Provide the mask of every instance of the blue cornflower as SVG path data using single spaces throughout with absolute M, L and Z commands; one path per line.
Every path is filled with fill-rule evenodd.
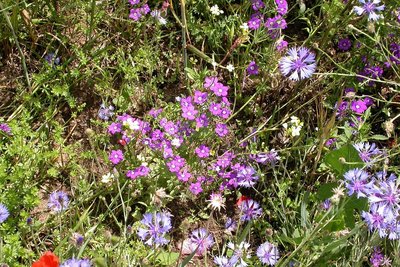
M 368 20 L 371 21 L 369 20 L 377 21 L 381 16 L 376 13 L 376 11 L 383 11 L 385 7 L 385 5 L 377 6 L 381 1 L 379 0 L 359 0 L 359 3 L 363 5 L 361 6 L 356 6 L 354 7 L 354 11 L 360 16 L 365 13 L 366 14 L 368 15 Z
M 49 53 L 43 58 L 48 62 L 48 64 L 52 66 L 56 66 L 60 65 L 61 62 L 60 57 L 56 57 L 55 53 L 51 53 L 53 52 Z
M 171 214 L 166 212 L 158 212 L 154 213 L 145 213 L 141 222 L 146 228 L 139 228 L 138 233 L 139 238 L 143 241 L 148 245 L 151 246 L 155 245 L 156 247 L 167 244 L 169 240 L 165 238 L 166 233 L 170 231 L 172 227 L 171 222 Z
M 251 199 L 247 199 L 247 200 L 242 201 L 239 206 L 239 207 L 241 214 L 241 220 L 244 221 L 249 221 L 256 218 L 260 217 L 262 213 L 262 209 L 260 207 L 258 203 Z
M 105 104 L 101 104 L 100 108 L 98 112 L 98 114 L 99 118 L 106 121 L 110 119 L 114 114 L 114 107 L 111 105 L 108 107 L 105 106 Z
M 249 166 L 240 166 L 238 171 L 237 172 L 238 185 L 244 187 L 252 187 L 259 178 L 257 175 L 257 174 L 253 167 Z
M 349 197 L 355 193 L 357 194 L 357 198 L 363 197 L 367 197 L 372 187 L 373 182 L 372 181 L 368 181 L 370 177 L 368 173 L 365 171 L 357 168 L 355 169 L 350 170 L 344 174 L 345 181 L 345 185 L 348 190 Z
M 9 212 L 6 206 L 0 203 L 0 223 L 3 223 L 9 216 Z
M 282 73 L 290 79 L 296 81 L 308 78 L 315 72 L 316 68 L 315 54 L 307 48 L 303 47 L 299 48 L 295 47 L 289 49 L 285 57 L 282 57 L 279 62 L 279 67 Z
M 71 258 L 73 259 L 69 259 L 59 266 L 62 267 L 91 267 L 92 265 L 90 260 L 86 259 L 77 259 Z
M 374 185 L 372 189 L 372 193 L 368 195 L 368 200 L 371 206 L 371 209 L 375 210 L 380 214 L 384 216 L 390 221 L 396 217 L 399 212 L 400 208 L 400 191 L 396 182 L 397 181 L 382 181 Z
M 375 211 L 370 209 L 370 211 L 369 212 L 363 211 L 361 215 L 364 220 L 368 226 L 368 227 L 371 231 L 376 230 L 378 231 L 380 237 L 382 238 L 386 236 L 386 224 L 384 216 Z
M 236 230 L 237 226 L 236 220 L 235 222 L 232 218 L 228 217 L 225 224 L 225 230 L 229 233 L 231 233 Z
M 195 230 L 191 233 L 190 240 L 190 244 L 193 249 L 197 248 L 196 253 L 196 255 L 204 255 L 208 249 L 212 247 L 214 243 L 214 240 L 212 234 L 209 234 L 207 230 L 204 228 L 200 228 Z
M 280 257 L 278 249 L 272 244 L 268 242 L 265 242 L 259 246 L 256 253 L 258 257 L 263 264 L 267 264 L 272 266 L 276 264 L 276 263 Z
M 247 259 L 251 258 L 251 255 L 249 250 L 250 246 L 250 244 L 246 242 L 242 242 L 238 245 L 233 244 L 235 243 L 230 242 L 226 245 L 231 251 L 232 249 L 232 255 L 230 259 L 229 260 L 230 266 L 241 267 L 245 267 L 249 265 L 245 262 L 245 258 Z
M 379 148 L 377 148 L 375 143 L 371 143 L 371 144 L 367 142 L 366 143 L 360 142 L 362 143 L 357 143 L 353 145 L 355 149 L 359 152 L 359 155 L 362 160 L 367 163 L 372 161 L 372 158 L 377 156 L 378 155 L 382 154 L 382 153 Z
M 214 263 L 219 267 L 232 267 L 232 265 L 230 263 L 228 258 L 224 256 L 217 256 L 215 257 L 214 258 Z
M 55 212 L 59 212 L 63 211 L 67 209 L 69 204 L 69 200 L 68 196 L 65 192 L 61 191 L 55 191 L 50 195 L 48 203 L 48 207 L 54 211 Z

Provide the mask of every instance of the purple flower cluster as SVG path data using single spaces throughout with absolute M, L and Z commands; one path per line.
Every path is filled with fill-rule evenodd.
M 359 75 L 367 77 L 373 79 L 379 79 L 383 76 L 384 70 L 379 66 L 378 65 L 372 66 L 368 64 L 359 72 Z M 376 85 L 375 84 L 375 82 L 370 80 L 367 84 L 370 86 Z M 361 82 L 365 80 L 366 78 L 358 76 L 358 80 Z
M 166 234 L 170 231 L 172 227 L 171 222 L 171 214 L 167 212 L 157 212 L 155 213 L 145 213 L 141 222 L 144 227 L 138 229 L 138 235 L 141 240 L 144 241 L 146 245 L 150 246 L 154 246 L 156 247 L 165 245 L 170 241 L 166 238 Z
M 8 124 L 4 123 L 0 123 L 0 131 L 1 131 L 9 135 L 11 135 L 12 132 L 11 129 Z
M 60 267 L 89 267 L 93 266 L 90 260 L 86 259 L 78 259 L 72 258 L 70 259 L 69 259 L 60 265 Z
M 397 176 L 393 174 L 388 175 L 386 172 L 379 172 L 374 175 L 371 175 L 367 172 L 357 168 L 344 173 L 345 184 L 349 195 L 356 194 L 357 198 L 362 197 L 367 198 L 369 203 L 369 212 L 363 211 L 362 216 L 371 231 L 376 230 L 382 238 L 387 237 L 392 240 L 395 239 L 400 239 L 400 222 L 398 219 L 400 208 L 400 191 L 399 186 L 397 183 Z
M 139 177 L 145 177 L 150 173 L 150 169 L 146 166 L 140 166 L 132 170 L 128 170 L 126 174 L 126 176 L 132 180 L 134 180 L 138 178 Z
M 134 19 L 132 20 L 137 21 L 141 19 L 141 17 L 147 14 L 151 11 L 148 5 L 149 4 L 143 4 L 142 6 L 133 8 L 130 11 L 130 13 L 129 18 Z M 137 6 L 139 3 L 140 5 L 140 0 L 131 0 L 129 1 L 132 6 Z
M 341 104 L 336 103 L 336 110 L 337 108 L 336 114 L 338 118 L 348 118 L 346 117 L 352 114 L 353 114 L 358 116 L 362 114 L 370 107 L 374 105 L 374 101 L 369 97 L 366 97 L 362 98 L 354 99 L 350 101 L 346 100 L 342 100 Z M 353 89 L 352 88 L 348 88 L 346 93 L 346 97 L 353 98 L 354 98 L 355 94 Z
M 114 108 L 111 104 L 108 108 L 103 102 L 103 105 L 102 103 L 98 112 L 98 114 L 99 118 L 106 121 L 110 119 L 114 114 Z
M 376 247 L 373 249 L 373 253 L 372 253 L 370 258 L 370 262 L 373 267 L 389 266 L 393 266 L 391 264 L 391 260 L 380 251 L 382 250 L 378 247 Z

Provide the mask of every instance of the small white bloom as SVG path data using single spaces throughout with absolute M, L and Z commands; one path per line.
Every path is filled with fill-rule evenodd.
M 301 129 L 302 127 L 300 126 L 296 126 L 298 127 L 292 127 L 291 130 L 292 128 L 291 134 L 294 138 L 294 136 L 299 136 L 300 134 Z
M 179 138 L 175 138 L 171 141 L 171 145 L 172 145 L 176 147 L 180 147 L 182 143 L 180 139 Z
M 211 7 L 210 10 L 213 15 L 217 16 L 224 13 L 222 9 L 221 11 L 218 6 L 219 5 L 215 5 Z
M 232 64 L 228 64 L 226 67 L 226 68 L 229 72 L 233 72 L 234 70 L 234 66 Z
M 113 178 L 114 180 L 114 175 L 110 173 L 108 173 L 104 175 L 103 174 L 101 182 L 104 183 L 108 183 L 112 181 Z
M 246 31 L 249 30 L 248 24 L 246 22 L 244 23 L 239 27 L 242 29 Z

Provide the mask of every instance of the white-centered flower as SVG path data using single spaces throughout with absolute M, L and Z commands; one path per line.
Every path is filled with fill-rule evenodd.
M 112 181 L 114 179 L 114 175 L 110 173 L 108 173 L 104 175 L 103 174 L 101 182 L 104 183 L 108 183 Z
M 218 5 L 215 5 L 211 7 L 210 10 L 212 14 L 216 16 L 220 15 L 224 13 L 224 11 L 219 9 Z
M 233 72 L 234 70 L 234 66 L 232 64 L 228 64 L 226 67 L 226 68 L 229 72 Z

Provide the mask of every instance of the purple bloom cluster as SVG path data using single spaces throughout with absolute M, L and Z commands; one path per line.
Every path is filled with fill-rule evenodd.
M 308 78 L 314 73 L 316 69 L 315 54 L 307 48 L 301 47 L 299 48 L 295 47 L 289 49 L 286 56 L 281 58 L 279 62 L 279 67 L 282 73 L 286 76 L 291 80 L 298 81 L 303 79 Z
M 4 123 L 0 123 L 0 131 L 1 131 L 9 135 L 11 135 L 12 132 L 11 129 L 8 124 Z
M 61 264 L 60 267 L 89 267 L 93 266 L 90 260 L 86 259 L 77 259 L 71 258 L 73 259 L 70 259 Z
M 148 5 L 149 4 L 143 4 L 142 6 L 134 8 L 131 9 L 130 12 L 129 18 L 134 19 L 132 20 L 137 21 L 141 19 L 141 17 L 147 14 L 151 11 Z M 136 6 L 136 5 L 140 4 L 140 0 L 131 0 L 129 1 L 132 6 Z
M 391 53 L 390 57 L 390 61 L 397 65 L 399 65 L 400 63 L 400 44 L 396 43 L 391 43 L 389 47 L 389 49 Z
M 145 213 L 141 222 L 144 227 L 138 229 L 138 235 L 141 240 L 144 241 L 146 245 L 150 246 L 154 246 L 158 247 L 159 246 L 165 245 L 170 241 L 164 236 L 172 229 L 171 220 L 171 214 L 166 212 L 158 212 L 154 213 Z
M 269 18 L 267 19 L 265 23 L 265 27 L 268 29 L 268 33 L 272 39 L 275 39 L 279 37 L 280 35 L 281 30 L 285 29 L 287 28 L 287 24 L 285 19 L 280 15 L 276 15 L 275 17 Z
M 114 108 L 111 104 L 108 108 L 103 102 L 103 105 L 102 103 L 98 112 L 98 114 L 99 118 L 106 121 L 110 119 L 114 114 Z
M 370 66 L 368 63 L 359 73 L 359 75 L 374 79 L 379 79 L 383 76 L 384 70 L 379 66 Z M 358 80 L 361 82 L 365 80 L 367 78 L 362 77 L 358 77 Z M 368 81 L 368 85 L 371 86 L 372 86 L 376 83 L 373 81 Z
M 393 266 L 391 264 L 391 260 L 380 251 L 382 250 L 378 247 L 376 247 L 373 249 L 373 253 L 372 253 L 370 258 L 370 262 L 373 267 L 389 266 Z
M 48 207 L 51 209 L 55 212 L 61 212 L 67 209 L 69 204 L 69 200 L 68 196 L 65 192 L 61 191 L 56 191 L 52 193 L 51 192 L 48 203 Z
M 145 177 L 150 173 L 150 169 L 146 166 L 140 166 L 132 170 L 128 170 L 126 174 L 127 177 L 133 180 L 137 179 L 139 177 Z
M 365 97 L 362 99 L 353 99 L 352 101 L 342 100 L 341 104 L 336 103 L 336 110 L 337 108 L 336 115 L 340 118 L 345 118 L 349 115 L 351 114 L 360 115 L 364 113 L 369 107 L 373 106 L 374 102 L 370 97 Z M 346 93 L 346 97 L 354 98 L 355 94 L 353 88 L 348 88 Z M 349 90 L 352 89 L 351 91 Z
M 349 195 L 356 194 L 358 198 L 361 197 L 367 198 L 369 203 L 369 212 L 363 211 L 362 216 L 371 231 L 376 230 L 382 238 L 387 237 L 390 239 L 400 239 L 400 222 L 398 219 L 400 208 L 400 191 L 399 186 L 397 183 L 397 176 L 393 174 L 389 175 L 385 172 L 379 172 L 374 175 L 371 175 L 366 171 L 359 169 L 354 169 L 344 173 L 345 183 Z

